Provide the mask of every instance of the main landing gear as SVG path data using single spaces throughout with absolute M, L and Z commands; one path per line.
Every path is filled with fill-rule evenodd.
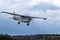
M 27 23 L 27 26 L 29 26 L 29 23 Z M 20 24 L 20 22 L 17 23 Z
M 20 22 L 17 23 L 20 24 Z
M 26 25 L 29 26 L 29 23 Z

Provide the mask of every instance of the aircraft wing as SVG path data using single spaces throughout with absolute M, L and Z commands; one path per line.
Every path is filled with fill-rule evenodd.
M 38 17 L 26 16 L 20 16 L 22 17 L 29 18 L 33 18 L 42 19 L 46 20 L 47 19 L 42 17 Z
M 27 17 L 33 18 L 42 19 L 46 20 L 46 18 L 40 17 L 33 17 L 29 16 Z
M 1 13 L 4 13 L 12 15 L 19 16 L 27 18 L 33 18 L 42 19 L 46 20 L 46 18 L 40 17 L 35 17 L 29 16 L 21 15 L 13 13 L 9 13 L 9 12 L 2 11 Z
M 11 13 L 3 11 L 0 13 L 4 13 L 12 15 L 19 16 L 23 16 L 25 15 L 14 14 L 16 13 Z

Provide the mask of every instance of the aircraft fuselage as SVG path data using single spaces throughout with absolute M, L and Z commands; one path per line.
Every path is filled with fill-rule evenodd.
M 31 19 L 26 17 L 15 16 L 14 18 L 13 16 L 13 19 L 19 22 L 23 22 L 28 23 L 32 20 Z

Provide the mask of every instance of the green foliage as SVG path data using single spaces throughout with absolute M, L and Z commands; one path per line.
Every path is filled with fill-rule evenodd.
M 11 36 L 7 34 L 0 34 L 0 40 L 17 40 Z

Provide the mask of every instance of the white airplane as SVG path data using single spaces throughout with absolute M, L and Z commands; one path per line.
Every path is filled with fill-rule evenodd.
M 15 14 L 15 12 L 11 13 L 3 11 L 0 13 L 4 13 L 9 14 L 14 16 L 10 18 L 19 22 L 17 23 L 20 24 L 20 22 L 28 23 L 27 24 L 28 27 L 30 22 L 33 18 L 42 19 L 46 20 L 46 18 L 40 17 L 35 17 L 27 16 L 23 15 Z

